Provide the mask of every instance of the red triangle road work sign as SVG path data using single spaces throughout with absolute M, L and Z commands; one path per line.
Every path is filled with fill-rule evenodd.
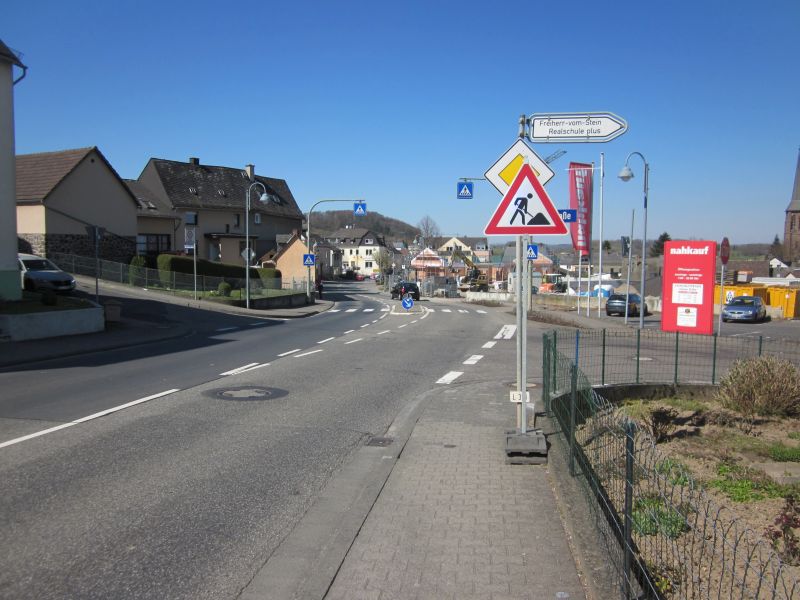
M 568 233 L 568 229 L 529 164 L 524 164 L 485 228 L 484 235 L 562 235 Z

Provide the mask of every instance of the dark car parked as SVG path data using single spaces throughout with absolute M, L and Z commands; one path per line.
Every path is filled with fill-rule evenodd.
M 615 314 L 624 316 L 626 309 L 626 294 L 612 294 L 608 299 L 606 303 L 606 314 L 609 316 Z M 639 316 L 641 307 L 641 297 L 637 294 L 631 294 L 627 296 L 628 302 L 628 316 Z M 644 314 L 647 315 L 647 309 L 645 305 Z
M 416 283 L 410 282 L 401 282 L 396 283 L 391 290 L 391 299 L 399 298 L 403 298 L 406 293 L 409 293 L 413 299 L 419 301 L 420 297 L 420 292 Z
M 753 296 L 740 296 L 734 298 L 724 306 L 722 313 L 722 322 L 735 321 L 750 321 L 755 322 L 767 319 L 766 309 L 761 298 Z

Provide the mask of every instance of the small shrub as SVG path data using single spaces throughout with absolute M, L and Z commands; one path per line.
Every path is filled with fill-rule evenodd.
M 800 440 L 800 432 L 791 432 L 788 434 L 788 438 L 794 440 Z
M 766 416 L 791 416 L 800 414 L 800 374 L 791 362 L 770 356 L 760 357 L 736 362 L 720 383 L 717 398 L 723 406 L 735 410 L 748 418 L 755 415 Z
M 771 481 L 765 474 L 750 468 L 740 466 L 730 462 L 724 462 L 719 464 L 717 471 L 719 477 L 709 482 L 709 487 L 716 488 L 733 500 L 744 503 L 762 500 L 766 498 L 779 498 L 784 494 L 780 486 Z
M 645 424 L 649 431 L 654 441 L 658 443 L 665 441 L 672 433 L 676 427 L 675 420 L 678 415 L 678 411 L 672 408 L 653 408 L 646 420 Z
M 227 297 L 231 296 L 232 287 L 230 283 L 224 281 L 219 284 L 217 292 L 220 296 Z
M 145 270 L 147 267 L 147 262 L 145 256 L 135 256 L 131 259 L 129 271 L 129 284 L 133 286 L 143 286 L 145 283 Z
M 44 290 L 41 295 L 41 303 L 46 306 L 55 306 L 57 303 L 57 296 L 54 290 Z
M 668 481 L 674 485 L 686 486 L 693 483 L 694 481 L 688 468 L 681 462 L 668 458 L 666 458 L 656 465 L 656 472 L 667 476 Z
M 800 448 L 786 446 L 782 444 L 775 444 L 769 448 L 769 454 L 771 459 L 778 462 L 800 462 Z
M 786 498 L 785 504 L 781 512 L 775 520 L 774 526 L 766 528 L 765 536 L 770 539 L 775 550 L 784 562 L 795 566 L 800 565 L 800 540 L 797 535 L 796 531 L 800 526 L 800 507 L 794 494 L 790 494 Z
M 689 529 L 686 518 L 682 512 L 670 506 L 666 506 L 663 500 L 657 496 L 649 496 L 637 500 L 634 505 L 632 516 L 634 529 L 638 535 L 665 535 L 671 539 L 676 538 Z

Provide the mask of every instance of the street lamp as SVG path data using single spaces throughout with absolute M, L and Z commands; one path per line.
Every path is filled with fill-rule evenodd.
M 246 200 L 246 223 L 245 227 L 246 241 L 246 308 L 250 309 L 250 270 L 251 256 L 249 232 L 249 216 L 251 201 L 251 191 L 253 187 L 260 186 L 263 191 L 260 197 L 261 202 L 268 202 L 269 197 L 268 196 L 264 184 L 258 181 L 253 181 L 247 189 Z
M 646 258 L 646 242 L 647 220 L 648 191 L 649 171 L 649 164 L 641 153 L 637 152 L 631 152 L 626 159 L 625 165 L 620 172 L 618 176 L 624 182 L 630 181 L 635 176 L 628 164 L 631 157 L 635 155 L 641 158 L 644 164 L 644 175 L 643 186 L 644 202 L 643 206 L 644 210 L 644 224 L 643 229 L 642 252 L 641 289 L 640 290 L 641 303 L 639 311 L 640 322 L 639 326 L 642 330 L 644 322 L 644 312 L 646 311 L 645 294 Z

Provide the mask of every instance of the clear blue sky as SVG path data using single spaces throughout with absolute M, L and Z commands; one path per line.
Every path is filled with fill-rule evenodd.
M 97 145 L 123 178 L 136 178 L 151 156 L 184 161 L 195 155 L 208 164 L 236 166 L 254 163 L 259 174 L 286 179 L 303 210 L 321 198 L 365 198 L 371 210 L 415 224 L 428 214 L 445 234 L 480 235 L 501 197 L 487 182 L 477 182 L 474 201 L 456 200 L 457 178 L 481 176 L 514 141 L 520 113 L 610 111 L 628 120 L 628 133 L 606 144 L 534 144 L 541 157 L 563 148 L 568 153 L 552 165 L 558 174 L 546 187 L 558 208 L 568 204 L 566 168 L 570 161 L 597 162 L 606 154 L 604 239 L 614 239 L 629 232 L 632 208 L 637 208 L 635 237 L 641 237 L 643 163 L 632 158 L 636 180 L 623 184 L 616 176 L 630 151 L 641 151 L 651 165 L 648 239 L 666 231 L 674 238 L 731 239 L 731 243 L 768 242 L 783 232 L 784 211 L 790 199 L 800 140 L 800 3 L 796 0 L 572 3 L 436 1 L 374 2 L 107 2 L 13 0 L 3 6 L 0 39 L 22 54 L 30 73 L 15 89 L 17 153 L 27 153 Z M 552 238 L 540 241 L 560 244 L 569 238 Z

